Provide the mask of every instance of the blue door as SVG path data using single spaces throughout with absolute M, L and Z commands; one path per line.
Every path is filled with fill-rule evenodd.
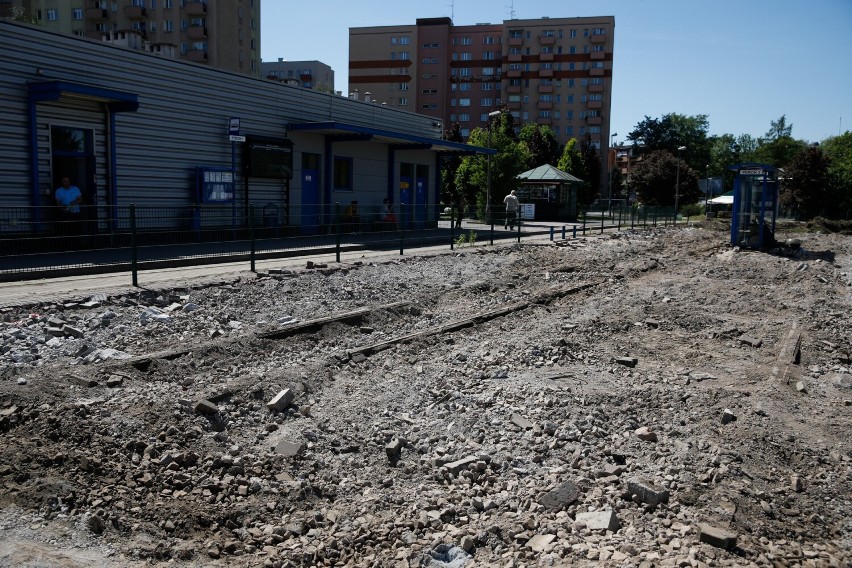
M 412 214 L 411 177 L 401 176 L 400 179 L 400 223 L 402 228 L 406 229 L 410 228 Z
M 417 228 L 423 228 L 425 225 L 427 213 L 427 179 L 418 177 L 416 181 L 415 194 L 415 206 L 414 210 L 415 224 Z
M 302 207 L 301 230 L 301 235 L 313 235 L 319 233 L 321 222 L 321 207 L 319 189 L 319 170 L 306 170 L 302 169 Z

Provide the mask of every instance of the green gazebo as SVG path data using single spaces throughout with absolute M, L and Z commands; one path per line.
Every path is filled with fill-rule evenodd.
M 583 181 L 549 164 L 545 164 L 516 176 L 520 183 L 517 189 L 517 193 L 525 218 L 537 220 L 560 221 L 575 220 L 577 216 L 577 210 L 578 190 Z

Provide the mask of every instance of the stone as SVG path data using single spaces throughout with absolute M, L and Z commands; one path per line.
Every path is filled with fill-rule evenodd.
M 715 547 L 727 550 L 733 549 L 736 544 L 736 535 L 732 534 L 713 526 L 702 523 L 698 525 L 699 533 L 699 542 L 705 543 Z
M 533 551 L 536 552 L 543 552 L 546 548 L 549 545 L 555 540 L 556 536 L 551 534 L 538 534 L 530 538 L 526 545 Z
M 285 440 L 281 440 L 275 447 L 275 452 L 282 455 L 286 457 L 292 457 L 298 454 L 303 451 L 304 445 L 300 442 L 293 442 Z
M 658 438 L 656 433 L 652 431 L 650 427 L 644 426 L 635 430 L 634 432 L 639 439 L 646 441 L 656 442 Z
M 762 344 L 762 340 L 748 336 L 743 335 L 738 338 L 741 343 L 748 345 L 754 348 L 759 348 Z
M 577 501 L 579 497 L 579 491 L 576 485 L 570 481 L 565 481 L 538 499 L 538 503 L 550 510 L 558 510 L 568 506 Z
M 398 461 L 401 455 L 402 443 L 399 439 L 394 439 L 385 446 L 385 451 L 389 461 L 394 462 Z
M 534 428 L 534 423 L 524 417 L 514 413 L 511 417 L 511 422 L 517 426 L 523 429 L 528 430 Z
M 286 388 L 281 391 L 267 403 L 267 409 L 274 411 L 283 411 L 292 403 L 295 397 L 295 396 L 291 388 Z
M 620 524 L 613 510 L 603 510 L 592 512 L 580 512 L 576 514 L 576 522 L 584 524 L 588 529 L 595 530 L 603 530 L 616 531 L 620 528 Z
M 732 422 L 736 420 L 736 416 L 730 409 L 726 408 L 723 412 L 721 418 L 721 422 L 723 425 Z
M 110 388 L 116 388 L 122 386 L 123 382 L 123 377 L 116 375 L 109 377 L 106 382 L 106 386 Z
M 218 406 L 214 403 L 210 401 L 205 399 L 201 399 L 195 403 L 194 408 L 194 412 L 198 414 L 211 415 L 216 415 L 219 411 Z
M 798 381 L 796 384 L 796 390 L 800 393 L 805 393 L 806 389 L 805 385 L 803 381 Z
M 669 502 L 669 492 L 647 480 L 639 478 L 635 478 L 627 481 L 627 487 L 628 493 L 632 496 L 636 496 L 640 501 L 653 506 L 663 503 Z
M 93 387 L 98 386 L 98 382 L 92 379 L 83 377 L 76 375 L 68 375 L 67 377 L 70 382 L 77 385 L 89 388 Z
M 632 368 L 638 364 L 638 359 L 634 357 L 620 357 L 615 359 L 615 363 Z
M 462 470 L 467 468 L 471 464 L 475 463 L 479 460 L 474 456 L 470 456 L 453 462 L 448 463 L 444 465 L 447 469 L 452 475 L 457 475 Z
M 801 478 L 797 475 L 791 475 L 791 485 L 792 489 L 796 492 L 803 492 L 803 484 Z
M 71 336 L 76 338 L 80 338 L 84 337 L 84 332 L 80 329 L 66 324 L 61 328 L 63 333 L 66 335 Z

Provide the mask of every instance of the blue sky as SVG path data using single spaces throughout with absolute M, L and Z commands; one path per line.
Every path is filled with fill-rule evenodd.
M 385 0 L 313 1 L 261 0 L 261 56 L 263 60 L 320 60 L 335 70 L 336 89 L 348 94 L 348 36 L 350 27 L 413 24 L 417 18 L 451 16 L 457 26 L 484 22 L 497 23 L 513 17 L 521 19 L 611 15 L 615 17 L 615 43 L 611 129 L 620 143 L 645 115 L 656 118 L 671 112 L 689 115 L 708 114 L 710 133 L 761 136 L 769 129 L 770 122 L 785 114 L 794 137 L 814 142 L 852 129 L 852 0 L 609 0 L 566 2 L 562 0 L 523 1 L 449 0 L 421 0 L 417 2 L 389 2 Z

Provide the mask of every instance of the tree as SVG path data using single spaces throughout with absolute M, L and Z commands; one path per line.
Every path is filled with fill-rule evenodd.
M 788 125 L 786 123 L 786 115 L 782 115 L 777 121 L 771 121 L 770 130 L 765 134 L 764 141 L 769 142 L 774 141 L 785 137 L 790 138 L 792 131 L 792 124 Z
M 709 146 L 707 136 L 709 124 L 707 115 L 686 116 L 675 113 L 665 115 L 658 119 L 653 119 L 647 116 L 642 120 L 626 138 L 636 146 L 641 147 L 643 152 L 650 152 L 665 150 L 674 155 L 679 154 L 677 149 L 683 146 L 687 147 L 679 155 L 690 165 L 695 168 L 704 168 L 709 162 Z
M 580 151 L 583 167 L 586 174 L 586 178 L 578 193 L 578 204 L 587 206 L 600 195 L 601 162 L 595 147 L 592 143 L 591 135 L 587 133 L 581 142 Z
M 698 182 L 698 175 L 682 160 L 677 158 L 668 151 L 657 151 L 646 155 L 632 170 L 629 176 L 629 186 L 636 191 L 638 200 L 645 205 L 656 206 L 660 205 L 667 206 L 675 205 L 675 187 L 679 176 L 679 203 L 689 204 L 698 202 L 702 195 Z
M 808 218 L 818 215 L 823 215 L 834 206 L 829 199 L 831 193 L 829 183 L 829 160 L 820 147 L 816 144 L 807 147 L 792 158 L 784 172 L 779 199 L 782 205 L 793 208 L 803 215 Z
M 507 128 L 507 113 L 501 113 L 500 117 L 492 119 L 492 125 L 490 145 L 487 127 L 472 130 L 467 142 L 472 145 L 494 148 L 498 153 L 491 157 L 491 181 L 492 209 L 496 208 L 495 203 L 500 203 L 504 195 L 517 187 L 517 176 L 525 170 L 529 159 L 529 154 L 525 144 L 519 143 L 514 139 L 513 130 Z M 487 198 L 487 157 L 480 154 L 463 158 L 456 175 L 456 184 L 466 203 L 477 203 L 478 218 L 485 218 Z
M 582 155 L 578 147 L 578 142 L 576 138 L 571 138 L 564 146 L 560 157 L 557 164 L 557 168 L 572 175 L 577 178 L 586 181 L 587 175 L 584 169 Z
M 459 189 L 456 183 L 456 175 L 461 163 L 461 158 L 457 157 L 448 157 L 443 160 L 442 165 L 442 201 L 447 205 L 453 205 L 457 216 L 456 224 L 460 227 L 464 214 L 465 206 L 464 195 Z M 451 128 L 443 133 L 443 139 L 454 142 L 464 142 L 460 125 L 457 121 Z
M 753 161 L 761 163 L 766 163 L 783 168 L 799 153 L 807 147 L 807 143 L 801 140 L 796 140 L 789 136 L 784 136 L 767 141 L 762 141 L 755 152 Z
M 555 164 L 559 157 L 559 144 L 555 134 L 548 126 L 535 123 L 528 123 L 521 129 L 520 136 L 520 141 L 525 143 L 530 154 L 530 161 L 528 164 L 528 170 L 546 164 Z
M 852 218 L 852 132 L 848 131 L 841 135 L 824 140 L 821 145 L 822 150 L 829 159 L 828 173 L 831 190 L 831 197 L 838 215 L 847 219 Z

